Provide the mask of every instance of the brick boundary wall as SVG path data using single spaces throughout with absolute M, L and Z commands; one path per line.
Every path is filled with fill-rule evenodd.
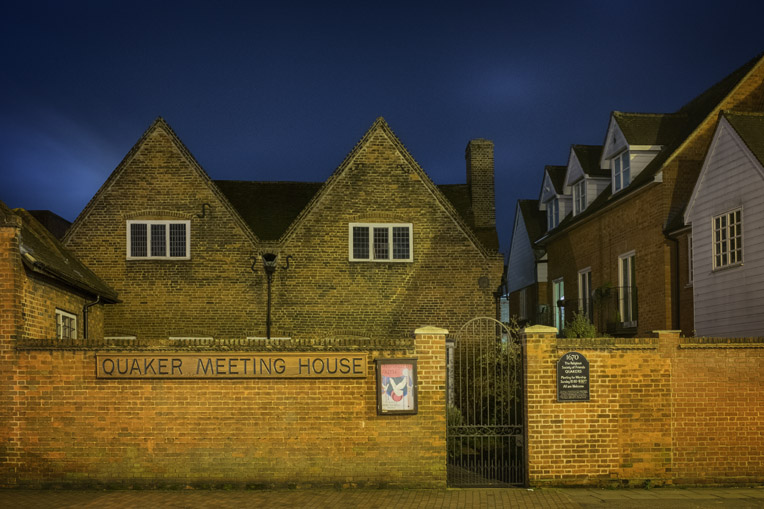
M 258 340 L 198 342 L 185 347 L 187 352 L 365 351 L 368 355 L 367 377 L 354 379 L 133 379 L 105 380 L 96 378 L 96 352 L 184 351 L 170 342 L 157 348 L 142 348 L 135 342 L 26 340 L 0 351 L 1 405 L 11 417 L 5 424 L 0 462 L 0 487 L 104 486 L 135 487 L 199 485 L 203 486 L 272 487 L 311 486 L 446 487 L 445 404 L 445 330 L 426 326 L 416 330 L 414 339 L 363 342 L 356 340 L 293 341 L 280 344 Z M 418 415 L 377 416 L 376 405 L 374 358 L 417 358 Z
M 528 428 L 529 481 L 534 486 L 557 485 L 641 486 L 660 485 L 728 485 L 757 484 L 764 481 L 764 338 L 680 338 L 678 331 L 657 331 L 652 338 L 557 339 L 555 328 L 535 326 L 523 330 L 521 334 L 525 352 Z M 557 402 L 556 364 L 561 355 L 571 351 L 582 353 L 590 363 L 590 402 Z

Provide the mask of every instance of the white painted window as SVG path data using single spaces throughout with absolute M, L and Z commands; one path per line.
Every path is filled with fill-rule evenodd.
M 518 319 L 523 320 L 527 319 L 527 295 L 526 288 L 520 289 L 519 296 Z
M 547 210 L 548 230 L 551 230 L 556 227 L 559 223 L 559 201 L 556 197 L 547 204 Z
M 730 212 L 713 217 L 714 253 L 713 268 L 717 269 L 742 264 L 742 213 L 741 209 L 737 209 Z
M 186 220 L 177 221 L 159 220 L 128 220 L 127 225 L 127 259 L 190 259 L 190 221 Z
M 60 309 L 55 309 L 56 321 L 56 335 L 57 339 L 76 339 L 77 333 L 77 315 L 64 311 Z
M 349 261 L 408 262 L 412 262 L 412 224 L 408 223 L 349 223 Z
M 592 292 L 591 287 L 592 283 L 591 268 L 582 269 L 578 274 L 578 310 L 580 314 L 585 314 L 590 321 L 592 321 L 592 304 L 591 299 Z
M 635 283 L 635 253 L 634 251 L 619 256 L 619 311 L 621 324 L 625 327 L 635 327 L 637 324 L 637 289 Z
M 617 155 L 612 160 L 613 184 L 613 191 L 614 193 L 626 187 L 630 182 L 630 166 L 629 151 L 625 150 Z
M 554 321 L 554 326 L 560 331 L 564 328 L 565 324 L 564 295 L 564 281 L 562 277 L 553 281 L 553 299 Z
M 573 185 L 573 191 L 574 215 L 580 214 L 586 207 L 586 179 L 582 179 L 577 183 Z

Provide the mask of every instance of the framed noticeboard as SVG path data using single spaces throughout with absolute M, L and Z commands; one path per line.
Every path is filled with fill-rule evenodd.
M 418 410 L 417 399 L 416 359 L 376 359 L 376 376 L 377 410 L 378 415 L 416 414 Z

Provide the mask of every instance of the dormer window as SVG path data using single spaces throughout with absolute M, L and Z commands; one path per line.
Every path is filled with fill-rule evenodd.
M 586 207 L 586 179 L 581 179 L 580 181 L 573 185 L 573 193 L 574 215 L 581 213 Z
M 547 203 L 547 212 L 548 230 L 551 230 L 556 227 L 559 223 L 559 200 L 556 198 Z
M 630 182 L 630 166 L 629 151 L 625 150 L 617 155 L 612 160 L 613 182 L 613 193 L 617 192 L 626 187 Z

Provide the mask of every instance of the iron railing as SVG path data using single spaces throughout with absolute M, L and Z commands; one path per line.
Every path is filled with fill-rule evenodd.
M 575 313 L 584 312 L 591 323 L 595 325 L 598 331 L 613 334 L 631 334 L 636 332 L 638 317 L 638 293 L 636 285 L 628 287 L 606 287 L 595 290 L 589 299 L 583 301 L 579 299 L 567 299 L 559 304 L 564 304 L 566 321 L 572 320 Z

